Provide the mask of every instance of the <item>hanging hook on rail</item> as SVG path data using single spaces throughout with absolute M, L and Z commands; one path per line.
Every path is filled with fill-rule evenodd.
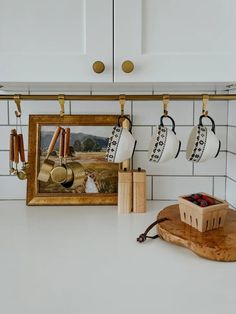
M 61 95 L 58 95 L 58 100 L 60 107 L 60 115 L 62 118 L 65 114 L 65 110 L 64 108 L 65 102 L 65 96 L 63 94 L 59 94 Z
M 169 95 L 163 95 L 163 110 L 164 116 L 167 116 L 168 114 L 169 100 L 170 99 Z
M 21 112 L 22 114 L 21 109 L 21 99 L 20 95 L 14 95 L 14 99 L 17 109 L 16 111 L 15 109 L 15 114 L 17 118 L 20 118 L 21 116 Z
M 121 114 L 120 114 L 123 119 L 124 116 L 124 112 L 125 102 L 126 96 L 123 94 L 122 93 L 119 97 L 120 105 Z
M 204 116 L 208 116 L 208 105 L 209 95 L 203 95 L 202 98 L 202 113 Z

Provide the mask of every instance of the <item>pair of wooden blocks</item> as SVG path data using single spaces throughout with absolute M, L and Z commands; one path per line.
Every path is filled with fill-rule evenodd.
M 138 213 L 142 213 L 146 212 L 146 171 L 139 168 L 136 170 L 129 171 L 126 169 L 120 170 L 118 174 L 118 213 L 128 213 L 132 212 Z

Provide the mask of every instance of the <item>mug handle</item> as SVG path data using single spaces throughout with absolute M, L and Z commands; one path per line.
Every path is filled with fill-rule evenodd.
M 199 119 L 199 126 L 203 126 L 202 119 L 205 118 L 209 118 L 209 120 L 210 120 L 212 124 L 212 128 L 211 129 L 214 134 L 215 134 L 215 123 L 212 117 L 203 115 L 201 115 Z
M 120 115 L 118 118 L 118 119 L 117 123 L 119 127 L 121 127 L 120 120 L 122 118 L 124 118 L 128 120 L 130 125 L 129 128 L 129 132 L 131 132 L 132 128 L 132 122 L 129 118 L 129 117 L 125 115 L 123 116 Z
M 171 116 L 167 115 L 168 116 L 162 115 L 160 119 L 160 124 L 163 128 L 164 126 L 163 119 L 165 118 L 169 118 L 171 120 L 172 124 L 172 130 L 174 134 L 176 134 L 175 129 L 175 122 L 173 118 Z

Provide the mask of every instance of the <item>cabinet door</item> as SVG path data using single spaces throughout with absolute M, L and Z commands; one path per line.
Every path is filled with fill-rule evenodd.
M 0 82 L 7 82 L 111 82 L 113 74 L 113 55 L 112 46 L 113 26 L 112 1 L 108 0 L 95 1 L 91 0 L 0 0 Z M 105 72 L 98 74 L 94 72 L 92 66 L 96 60 L 102 61 L 105 65 Z
M 212 82 L 220 81 L 221 82 L 236 81 L 236 42 L 234 38 L 236 27 L 236 4 L 235 0 L 207 0 L 201 1 L 189 0 L 115 0 L 115 81 L 120 82 Z M 121 68 L 121 64 L 126 60 L 131 60 L 134 64 L 134 71 L 130 73 L 124 73 Z

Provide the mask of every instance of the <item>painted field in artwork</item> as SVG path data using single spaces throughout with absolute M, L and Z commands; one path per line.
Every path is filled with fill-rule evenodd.
M 100 193 L 104 194 L 109 193 L 117 193 L 118 185 L 118 171 L 119 165 L 117 164 L 107 163 L 105 159 L 105 153 L 108 141 L 108 138 L 111 132 L 112 127 L 108 126 L 72 126 L 71 129 L 70 144 L 69 155 L 67 159 L 62 162 L 67 165 L 71 162 L 79 163 L 83 167 L 84 173 L 83 183 L 78 185 L 74 184 L 69 188 L 66 188 L 60 184 L 55 183 L 50 179 L 48 183 L 40 182 L 39 185 L 39 193 Z M 52 138 L 55 127 L 53 126 L 43 126 L 41 130 L 40 147 L 40 168 L 47 153 L 47 149 Z M 54 150 L 49 158 L 54 161 L 56 167 L 60 163 L 58 154 L 59 146 L 59 139 L 55 146 Z

